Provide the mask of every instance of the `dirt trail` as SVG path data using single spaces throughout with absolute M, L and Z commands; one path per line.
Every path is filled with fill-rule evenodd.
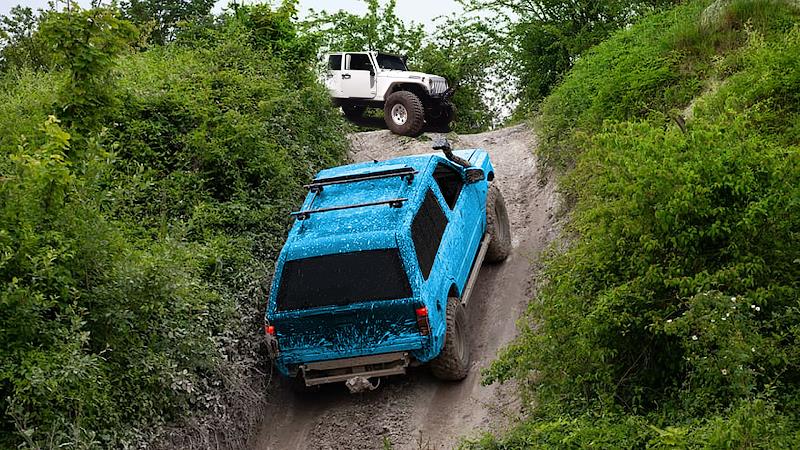
M 513 235 L 513 253 L 502 265 L 484 265 L 468 308 L 472 365 L 468 378 L 460 383 L 444 383 L 434 378 L 425 366 L 411 369 L 408 376 L 385 379 L 377 391 L 351 396 L 343 386 L 330 386 L 307 398 L 300 398 L 285 389 L 276 389 L 265 416 L 265 421 L 252 446 L 256 450 L 314 449 L 382 449 L 387 442 L 395 449 L 449 449 L 457 445 L 460 438 L 500 427 L 519 411 L 509 386 L 480 386 L 480 370 L 489 365 L 499 349 L 513 338 L 516 332 L 516 323 L 531 296 L 531 288 L 536 272 L 535 263 L 541 251 L 556 234 L 553 216 L 556 208 L 555 183 L 540 184 L 537 164 L 532 152 L 536 142 L 534 134 L 523 125 L 481 134 L 460 136 L 451 140 L 454 148 L 483 148 L 489 151 L 496 171 L 496 178 L 507 204 Z M 385 131 L 352 134 L 352 158 L 356 161 L 391 158 L 400 155 L 431 152 L 431 141 L 398 137 Z

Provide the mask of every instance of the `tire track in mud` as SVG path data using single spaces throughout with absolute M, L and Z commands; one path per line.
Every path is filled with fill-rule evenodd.
M 491 363 L 497 352 L 516 335 L 516 320 L 521 316 L 532 294 L 532 285 L 537 275 L 539 254 L 557 234 L 554 216 L 557 204 L 554 182 L 542 182 L 533 152 L 536 145 L 535 134 L 526 126 L 522 125 L 480 134 L 459 136 L 452 141 L 454 148 L 484 148 L 490 153 L 496 172 L 496 179 L 505 198 L 511 223 L 513 250 L 508 260 L 499 265 L 484 265 L 468 308 L 472 365 L 469 376 L 461 382 L 449 383 L 436 380 L 425 366 L 410 369 L 408 376 L 385 379 L 376 391 L 355 395 L 349 394 L 343 385 L 331 385 L 309 396 L 297 396 L 281 385 L 273 389 L 261 428 L 251 444 L 253 450 L 320 449 L 381 449 L 388 443 L 395 449 L 443 449 L 455 447 L 461 438 L 504 427 L 520 411 L 512 386 L 481 386 L 480 371 Z M 401 155 L 431 152 L 431 141 L 396 136 L 387 131 L 375 131 L 351 135 L 351 156 L 354 161 L 382 160 Z

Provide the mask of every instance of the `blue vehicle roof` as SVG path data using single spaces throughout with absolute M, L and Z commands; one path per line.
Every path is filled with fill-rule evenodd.
M 421 199 L 420 188 L 424 183 L 414 182 L 410 183 L 399 175 L 371 180 L 364 180 L 324 186 L 320 193 L 309 192 L 300 210 L 312 210 L 383 201 L 401 198 L 409 199 L 399 208 L 392 208 L 386 204 L 338 210 L 312 214 L 306 220 L 296 220 L 291 230 L 284 249 L 286 260 L 292 260 L 332 253 L 398 247 L 397 232 L 406 222 L 410 223 L 417 204 Z M 396 158 L 384 161 L 356 163 L 322 170 L 316 175 L 315 180 L 408 169 L 412 169 L 418 172 L 415 177 L 425 176 L 428 167 L 446 159 L 440 154 L 424 154 Z M 459 150 L 454 153 L 468 160 L 476 150 Z

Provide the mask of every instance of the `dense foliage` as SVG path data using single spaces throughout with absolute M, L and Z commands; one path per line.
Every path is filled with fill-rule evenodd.
M 573 65 L 587 50 L 606 39 L 611 33 L 630 24 L 647 13 L 670 4 L 679 3 L 674 0 L 616 0 L 584 1 L 544 0 L 459 0 L 470 11 L 488 12 L 493 16 L 492 25 L 498 31 L 492 35 L 503 48 L 503 72 L 514 77 L 515 89 L 509 92 L 519 100 L 515 113 L 516 117 L 524 117 L 532 112 L 560 81 Z
M 118 4 L 124 17 L 133 23 L 147 34 L 147 39 L 150 43 L 162 45 L 173 40 L 180 25 L 200 19 L 206 18 L 214 5 L 215 0 L 124 0 Z
M 797 448 L 800 443 L 800 345 L 800 136 L 797 129 L 800 122 L 800 9 L 793 2 L 735 0 L 715 2 L 695 1 L 649 17 L 589 51 L 544 102 L 539 122 L 544 157 L 553 164 L 570 169 L 562 187 L 572 209 L 566 233 L 566 250 L 550 256 L 546 281 L 529 311 L 530 324 L 487 373 L 487 381 L 518 379 L 532 408 L 530 419 L 502 438 L 488 437 L 473 446 L 483 448 L 582 448 L 587 446 L 633 448 Z
M 127 49 L 135 40 L 134 28 L 111 9 L 50 13 L 38 32 L 52 44 L 54 71 L 11 70 L 0 79 L 0 411 L 0 448 L 105 448 L 141 442 L 156 425 L 177 421 L 193 412 L 210 424 L 194 432 L 191 442 L 207 449 L 202 434 L 211 430 L 212 439 L 246 439 L 258 414 L 265 352 L 258 347 L 265 288 L 289 222 L 288 213 L 301 196 L 301 185 L 318 169 L 341 162 L 344 157 L 343 123 L 316 78 L 312 53 L 303 53 L 293 18 L 265 6 L 244 8 L 218 18 L 198 45 L 172 45 L 135 53 Z M 175 448 L 188 448 L 178 435 Z
M 13 68 L 25 67 L 35 69 L 46 68 L 49 64 L 49 53 L 46 49 L 46 43 L 35 32 L 43 18 L 42 12 L 34 12 L 31 7 L 16 6 L 10 9 L 9 15 L 0 17 L 0 72 L 5 72 Z

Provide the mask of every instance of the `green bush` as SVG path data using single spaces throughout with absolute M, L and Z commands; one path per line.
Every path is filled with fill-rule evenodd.
M 48 73 L 24 71 L 8 73 L 0 82 L 0 296 L 0 448 L 107 448 L 137 445 L 157 435 L 159 425 L 181 422 L 187 415 L 197 414 L 196 422 L 208 421 L 219 439 L 247 439 L 241 427 L 259 412 L 250 401 L 261 401 L 265 354 L 260 337 L 267 282 L 290 221 L 288 214 L 303 197 L 302 186 L 318 169 L 344 161 L 346 145 L 342 121 L 314 76 L 313 61 L 301 61 L 298 53 L 280 53 L 260 45 L 271 36 L 255 37 L 249 27 L 272 17 L 290 37 L 294 30 L 290 16 L 270 16 L 268 7 L 240 8 L 207 31 L 216 38 L 198 46 L 174 45 L 103 60 L 98 78 L 79 79 L 74 65 Z M 110 23 L 128 29 L 112 17 L 88 11 L 97 21 L 75 20 L 76 14 L 48 28 L 53 33 L 87 36 L 94 50 L 103 37 L 81 29 Z M 58 122 L 67 101 L 98 80 L 106 85 L 95 99 L 97 108 L 87 112 L 85 103 L 70 103 L 69 122 Z
M 799 443 L 797 406 L 800 401 L 798 340 L 800 336 L 800 144 L 797 140 L 800 36 L 797 11 L 781 2 L 734 1 L 721 23 L 701 23 L 700 16 L 707 2 L 694 2 L 652 17 L 620 33 L 591 52 L 543 104 L 541 120 L 545 158 L 570 168 L 560 187 L 572 203 L 564 251 L 549 256 L 545 284 L 530 307 L 529 324 L 486 373 L 487 383 L 516 378 L 531 409 L 531 420 L 500 440 L 491 436 L 471 445 L 484 448 L 557 447 L 557 442 L 576 448 L 621 441 L 628 447 L 795 448 Z M 692 40 L 691 26 L 711 36 L 725 35 L 719 40 Z M 711 41 L 717 50 L 704 48 Z
M 589 51 L 587 55 L 579 60 L 554 92 L 542 102 L 536 124 L 542 142 L 540 154 L 550 166 L 564 168 L 572 165 L 581 149 L 580 133 L 595 133 L 601 130 L 605 121 L 622 121 L 646 118 L 653 122 L 670 122 L 687 108 L 695 97 L 738 70 L 739 48 L 746 44 L 751 30 L 777 36 L 789 32 L 800 16 L 800 10 L 778 0 L 770 1 L 751 0 L 734 2 L 719 21 L 701 25 L 699 17 L 709 2 L 700 0 L 647 17 Z M 791 58 L 791 52 L 783 52 L 778 58 Z M 755 89 L 760 82 L 750 86 Z M 748 71 L 749 76 L 757 75 Z
M 86 184 L 87 178 L 77 170 L 84 170 L 93 176 L 103 170 L 103 152 L 95 147 L 95 158 L 78 165 L 69 162 L 65 153 L 71 147 L 70 137 L 52 116 L 42 127 L 43 145 L 35 147 L 23 145 L 7 156 L 3 182 L 0 186 L 3 291 L 0 295 L 2 324 L 2 370 L 3 408 L 9 421 L 4 421 L 3 443 L 8 446 L 23 436 L 30 447 L 57 446 L 75 439 L 81 444 L 107 445 L 123 437 L 128 423 L 145 423 L 184 409 L 190 397 L 179 383 L 190 383 L 198 372 L 210 369 L 215 360 L 215 349 L 206 321 L 226 321 L 225 314 L 208 315 L 209 305 L 220 301 L 199 277 L 198 251 L 165 242 L 145 251 L 135 249 L 116 225 L 103 215 L 95 190 Z M 16 438 L 9 433 L 15 428 Z

